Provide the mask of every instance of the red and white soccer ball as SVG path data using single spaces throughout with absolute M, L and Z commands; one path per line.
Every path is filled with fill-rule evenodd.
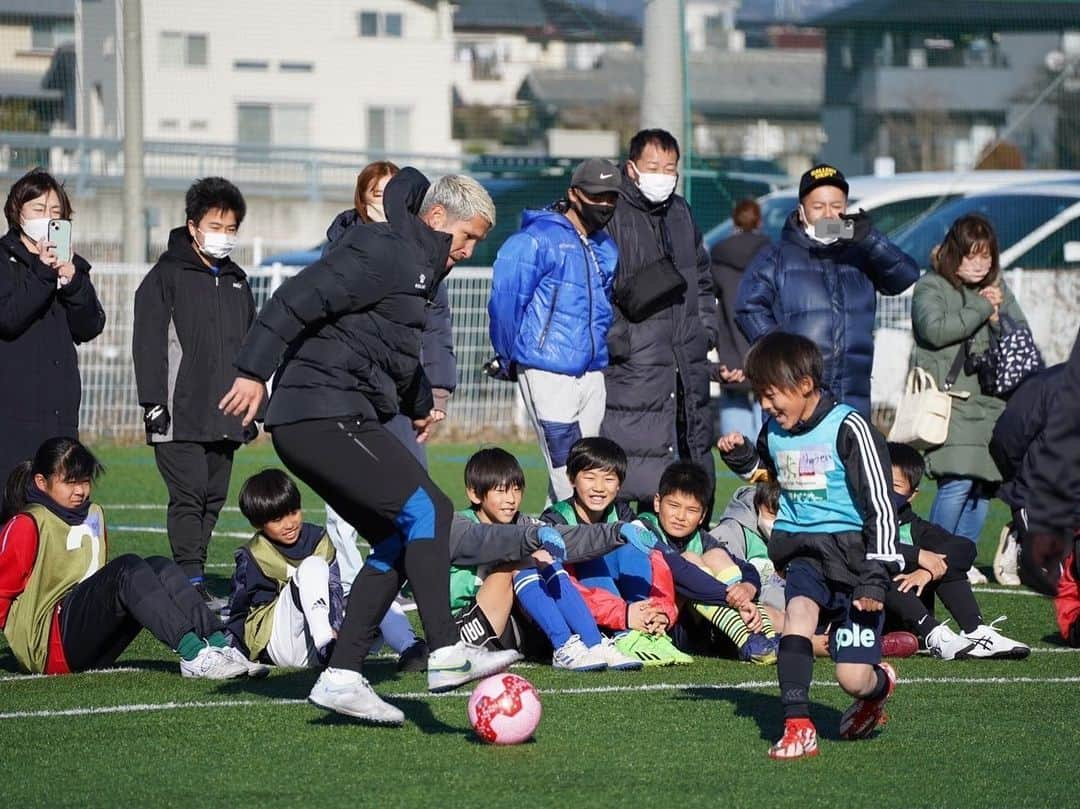
M 504 745 L 518 744 L 531 738 L 541 718 L 542 708 L 538 692 L 532 684 L 522 677 L 508 672 L 486 678 L 477 685 L 468 702 L 468 715 L 470 723 L 479 737 L 488 743 Z

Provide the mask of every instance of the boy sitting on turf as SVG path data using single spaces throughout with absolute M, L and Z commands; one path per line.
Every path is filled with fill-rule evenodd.
M 783 579 L 775 573 L 775 567 L 768 556 L 768 542 L 779 507 L 780 489 L 774 480 L 763 478 L 755 484 L 739 487 L 734 493 L 716 525 L 709 531 L 709 535 L 733 558 L 747 561 L 757 570 L 762 582 L 759 600 L 767 609 L 774 625 L 781 624 L 785 604 Z
M 343 593 L 333 546 L 323 527 L 303 522 L 300 492 L 293 480 L 280 469 L 265 469 L 245 481 L 239 493 L 239 510 L 257 531 L 253 538 L 236 551 L 227 627 L 237 647 L 252 661 L 264 660 L 279 666 L 304 668 L 325 667 L 343 617 Z
M 705 520 L 712 487 L 711 481 L 703 468 L 691 462 L 677 462 L 664 469 L 654 501 L 655 513 L 641 513 L 638 519 L 655 533 L 661 547 L 665 546 L 719 581 L 714 585 L 718 598 L 709 603 L 691 600 L 687 602 L 693 611 L 733 643 L 741 660 L 766 665 L 776 662 L 777 635 L 765 608 L 755 602 L 760 590 L 760 579 L 757 569 L 747 561 L 731 556 L 715 538 L 700 529 Z M 693 620 L 683 620 L 680 626 L 692 636 L 700 634 Z M 673 569 L 677 591 L 682 572 Z
M 905 560 L 904 571 L 897 575 L 884 600 L 888 617 L 894 617 L 911 630 L 934 656 L 946 660 L 973 658 L 1022 659 L 1030 654 L 1029 646 L 1002 636 L 992 625 L 985 625 L 966 573 L 975 560 L 977 547 L 967 539 L 955 536 L 915 514 L 910 504 L 925 471 L 925 463 L 921 454 L 906 444 L 888 443 L 892 467 L 892 493 L 899 524 L 899 549 Z M 958 634 L 945 624 L 938 623 L 933 613 L 935 594 L 963 630 Z
M 643 663 L 619 651 L 610 639 L 602 636 L 588 608 L 562 564 L 568 545 L 572 555 L 601 553 L 622 540 L 626 525 L 601 526 L 568 530 L 566 539 L 555 529 L 519 512 L 525 485 L 524 472 L 512 454 L 496 447 L 477 451 L 466 463 L 464 477 L 470 507 L 456 515 L 451 532 L 452 564 L 466 556 L 488 556 L 505 544 L 502 537 L 513 533 L 508 548 L 520 547 L 515 536 L 527 537 L 526 531 L 476 530 L 481 526 L 518 526 L 535 530 L 542 547 L 509 552 L 519 560 L 481 567 L 451 564 L 451 603 L 456 612 L 462 637 L 471 643 L 492 643 L 503 634 L 509 621 L 514 597 L 527 617 L 539 628 L 553 648 L 552 664 L 555 668 L 578 671 L 617 670 L 639 670 Z
M 662 554 L 627 543 L 599 557 L 572 565 L 572 572 L 599 627 L 616 633 L 616 644 L 620 650 L 643 661 L 647 665 L 689 664 L 693 659 L 676 648 L 667 633 L 678 617 L 672 573 Z M 635 516 L 629 506 L 615 499 L 626 473 L 627 460 L 624 450 L 612 441 L 599 436 L 579 439 L 571 448 L 567 460 L 567 473 L 574 491 L 572 496 L 549 507 L 541 516 L 541 520 L 552 525 L 596 525 L 634 520 Z
M 897 547 L 897 523 L 889 496 L 889 468 L 885 441 L 853 407 L 840 404 L 821 386 L 823 359 L 815 343 L 802 336 L 774 331 L 759 339 L 746 356 L 745 373 L 768 418 L 755 447 L 738 432 L 723 436 L 718 445 L 734 470 L 749 478 L 764 468 L 781 487 L 780 507 L 769 544 L 769 556 L 786 577 L 784 634 L 779 646 L 778 673 L 785 718 L 784 735 L 769 749 L 770 758 L 781 759 L 818 755 L 816 729 L 809 715 L 809 693 L 814 661 L 811 638 L 827 618 L 839 622 L 829 638 L 838 684 L 856 699 L 839 722 L 841 739 L 864 739 L 879 725 L 885 703 L 895 687 L 896 672 L 880 658 L 884 600 L 891 578 L 904 564 Z

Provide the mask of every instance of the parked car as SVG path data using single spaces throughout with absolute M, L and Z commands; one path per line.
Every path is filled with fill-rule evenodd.
M 953 172 L 916 172 L 900 174 L 889 177 L 857 176 L 849 178 L 849 208 L 861 208 L 872 214 L 875 226 L 883 232 L 890 235 L 911 224 L 927 211 L 971 193 L 1021 183 L 1080 180 L 1080 172 L 1040 171 L 977 171 L 960 174 Z M 762 210 L 762 230 L 776 241 L 787 218 L 798 205 L 796 186 L 771 193 L 759 199 Z M 709 247 L 732 234 L 734 227 L 729 218 L 705 234 L 705 241 Z

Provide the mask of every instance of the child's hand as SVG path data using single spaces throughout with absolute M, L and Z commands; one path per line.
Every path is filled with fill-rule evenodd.
M 723 436 L 718 440 L 717 445 L 718 450 L 722 453 L 730 453 L 735 449 L 745 444 L 746 440 L 744 436 L 738 432 L 732 432 Z
M 884 607 L 883 602 L 876 599 L 865 597 L 853 600 L 853 606 L 859 610 L 869 612 L 875 612 L 882 611 Z
M 921 596 L 924 588 L 933 580 L 930 571 L 920 567 L 919 569 L 909 574 L 902 573 L 894 577 L 893 581 L 897 582 L 897 588 L 900 592 L 905 593 L 913 589 L 916 596 Z
M 552 555 L 547 550 L 539 549 L 531 553 L 531 558 L 540 565 L 547 566 L 554 564 L 555 560 Z
M 662 635 L 667 631 L 669 624 L 668 616 L 662 611 L 656 609 L 651 620 L 647 622 L 647 633 L 654 635 Z
M 649 627 L 651 623 L 655 620 L 655 614 L 656 610 L 652 605 L 651 601 L 647 599 L 629 604 L 627 611 L 627 624 L 630 629 L 635 629 L 649 634 L 653 634 Z
M 750 602 L 737 608 L 739 613 L 747 627 L 752 632 L 761 632 L 764 628 L 763 620 L 754 602 Z
M 919 566 L 929 572 L 933 580 L 939 580 L 944 576 L 947 571 L 946 555 L 941 554 L 929 551 L 921 548 L 918 555 L 918 562 Z
M 729 587 L 727 591 L 727 601 L 728 605 L 736 609 L 741 609 L 752 602 L 755 594 L 755 588 L 750 584 L 746 582 L 740 582 Z

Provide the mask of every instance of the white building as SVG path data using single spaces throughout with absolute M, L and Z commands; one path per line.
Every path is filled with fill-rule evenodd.
M 448 155 L 456 151 L 451 135 L 453 41 L 450 3 L 438 0 L 321 0 L 312 3 L 292 0 L 143 0 L 142 13 L 144 137 L 149 140 L 357 150 Z M 118 11 L 121 3 L 110 0 L 79 0 L 75 18 L 80 45 L 81 130 L 92 137 L 117 137 L 122 131 L 122 23 Z

